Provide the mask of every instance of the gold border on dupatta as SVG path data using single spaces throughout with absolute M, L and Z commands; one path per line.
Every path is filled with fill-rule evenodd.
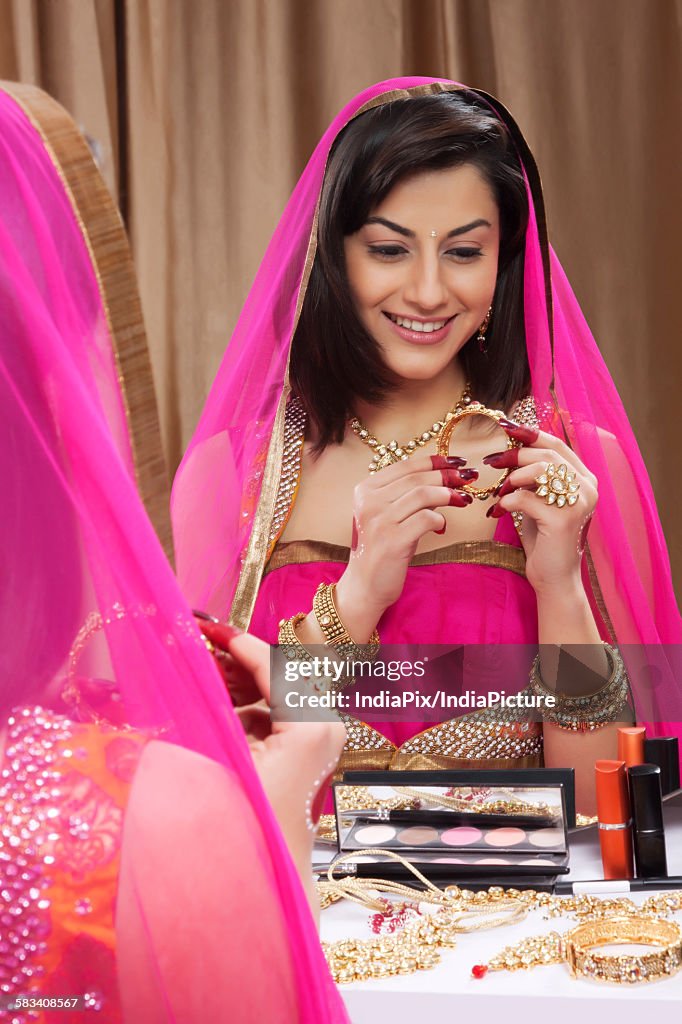
M 268 551 L 268 543 L 282 469 L 286 404 L 290 395 L 289 371 L 292 342 L 298 323 L 316 251 L 320 198 L 318 194 L 306 252 L 304 267 L 297 297 L 295 315 L 288 343 L 288 350 L 283 391 L 280 397 L 263 473 L 263 479 L 253 524 L 228 619 L 242 629 L 248 628 L 262 578 Z M 370 109 L 396 100 L 445 92 L 461 91 L 462 87 L 454 84 L 436 82 L 405 89 L 396 89 L 379 94 L 360 107 L 346 123 Z M 326 173 L 326 162 L 322 181 Z
M 0 89 L 12 98 L 38 133 L 66 193 L 89 255 L 96 279 L 112 345 L 131 446 L 137 487 L 166 554 L 172 560 L 169 481 L 161 440 L 159 419 L 148 348 L 135 272 L 125 230 L 117 207 L 76 124 L 66 110 L 43 90 L 29 84 L 0 81 Z

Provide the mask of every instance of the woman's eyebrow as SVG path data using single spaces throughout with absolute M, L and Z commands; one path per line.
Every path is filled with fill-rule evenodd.
M 372 216 L 367 219 L 366 224 L 380 224 L 399 234 L 409 238 L 415 238 L 415 231 L 397 224 L 385 218 L 378 216 Z M 485 227 L 490 228 L 492 225 L 486 220 L 481 217 L 471 222 L 453 229 L 447 233 L 446 238 L 450 238 L 459 236 L 479 227 Z

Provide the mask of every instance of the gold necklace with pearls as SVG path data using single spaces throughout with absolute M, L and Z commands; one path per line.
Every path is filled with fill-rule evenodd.
M 403 445 L 394 439 L 385 444 L 379 441 L 363 424 L 358 417 L 353 417 L 350 421 L 350 427 L 362 442 L 372 448 L 374 452 L 369 468 L 369 473 L 374 473 L 387 466 L 406 459 L 420 448 L 425 446 L 433 439 L 437 439 L 448 421 L 457 413 L 471 402 L 470 386 L 467 382 L 461 395 L 457 402 L 446 414 L 443 420 L 435 421 L 429 429 L 415 436 Z

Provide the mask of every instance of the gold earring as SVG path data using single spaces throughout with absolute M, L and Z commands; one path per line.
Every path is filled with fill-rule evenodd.
M 477 339 L 480 353 L 487 354 L 486 335 L 487 329 L 488 329 L 492 313 L 492 305 L 488 310 L 482 323 L 479 328 Z

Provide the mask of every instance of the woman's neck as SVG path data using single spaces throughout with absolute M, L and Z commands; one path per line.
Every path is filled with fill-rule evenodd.
M 433 423 L 442 419 L 447 411 L 453 408 L 462 395 L 465 385 L 465 377 L 459 366 L 454 363 L 437 377 L 429 380 L 407 380 L 397 389 L 391 392 L 380 405 L 362 402 L 357 403 L 356 414 L 366 428 L 382 441 L 396 440 L 403 443 L 429 429 Z

